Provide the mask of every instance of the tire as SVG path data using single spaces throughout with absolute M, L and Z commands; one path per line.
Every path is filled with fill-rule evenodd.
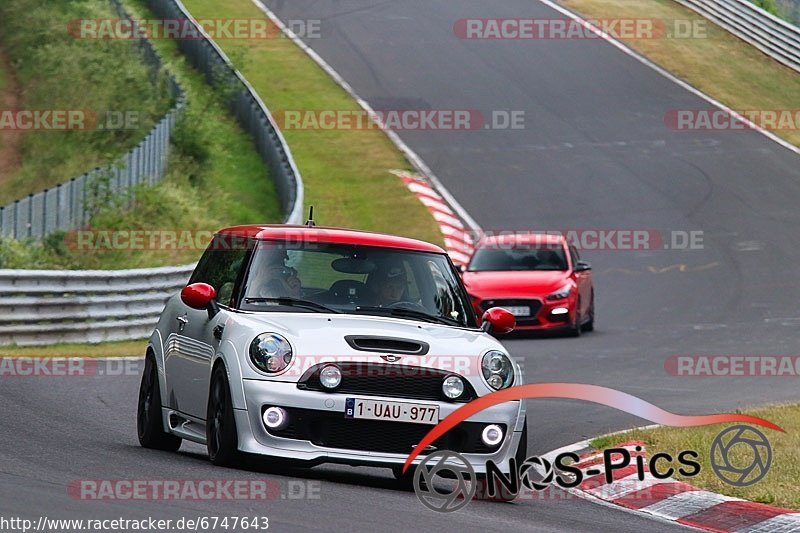
M 238 440 L 227 374 L 224 367 L 221 363 L 214 369 L 210 385 L 206 424 L 207 449 L 211 462 L 218 466 L 233 466 L 238 456 Z
M 416 468 L 412 465 L 405 474 L 402 471 L 402 467 L 393 467 L 392 472 L 396 482 L 396 486 L 401 490 L 414 491 L 414 479 Z M 421 481 L 424 487 L 424 481 Z
M 580 301 L 578 301 L 576 305 L 575 314 L 575 319 L 573 325 L 569 326 L 568 335 L 572 337 L 580 337 L 582 332 L 582 328 L 581 323 L 582 318 L 580 312 Z
M 145 448 L 169 451 L 177 451 L 181 445 L 182 439 L 174 435 L 165 432 L 163 427 L 161 398 L 157 367 L 154 357 L 151 353 L 148 353 L 145 360 L 145 366 L 141 381 L 137 406 L 137 432 L 140 445 Z
M 583 332 L 589 332 L 594 331 L 595 311 L 595 304 L 594 293 L 592 293 L 590 308 L 589 315 L 590 313 L 590 319 L 582 326 Z

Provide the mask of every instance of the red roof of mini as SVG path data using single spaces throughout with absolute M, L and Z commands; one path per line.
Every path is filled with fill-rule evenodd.
M 219 230 L 216 234 L 221 235 L 264 240 L 342 244 L 348 244 L 410 250 L 442 254 L 447 253 L 441 248 L 433 244 L 414 239 L 366 231 L 332 227 L 297 225 L 267 225 L 246 225 L 229 227 Z
M 483 237 L 480 241 L 479 246 L 498 244 L 550 244 L 557 245 L 565 242 L 565 238 L 563 234 L 559 233 L 527 232 L 518 232 L 516 233 L 502 233 Z

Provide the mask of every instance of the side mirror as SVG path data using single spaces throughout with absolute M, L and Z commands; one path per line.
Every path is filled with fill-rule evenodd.
M 481 328 L 490 333 L 496 333 L 503 334 L 510 333 L 514 329 L 516 322 L 514 315 L 504 308 L 498 307 L 493 307 L 485 311 L 482 317 L 482 323 Z
M 590 263 L 585 261 L 578 261 L 573 268 L 574 272 L 578 272 L 587 271 L 592 269 L 592 267 Z
M 210 319 L 220 310 L 216 304 L 216 291 L 213 286 L 205 283 L 194 283 L 183 288 L 181 292 L 181 300 L 188 306 L 194 309 L 200 310 L 207 309 L 209 314 Z

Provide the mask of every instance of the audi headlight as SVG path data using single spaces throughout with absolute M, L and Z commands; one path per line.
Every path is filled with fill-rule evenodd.
M 574 285 L 570 283 L 568 283 L 554 292 L 550 294 L 545 298 L 548 300 L 558 300 L 567 298 L 572 290 Z
M 482 363 L 482 370 L 483 376 L 491 388 L 498 390 L 506 388 L 512 385 L 514 377 L 514 372 L 513 365 L 509 357 L 500 351 L 493 350 L 488 352 L 483 356 Z
M 291 346 L 287 340 L 280 335 L 273 333 L 264 333 L 259 335 L 250 343 L 249 354 L 251 361 L 256 368 L 262 372 L 270 374 L 278 373 L 286 369 L 292 361 L 293 355 Z

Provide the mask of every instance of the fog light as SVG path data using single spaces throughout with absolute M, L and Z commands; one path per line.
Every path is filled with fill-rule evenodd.
M 328 389 L 334 389 L 340 385 L 342 377 L 341 372 L 338 366 L 334 365 L 326 365 L 320 372 L 319 379 L 322 386 Z
M 463 380 L 457 376 L 448 376 L 443 382 L 442 389 L 445 396 L 450 399 L 455 399 L 459 397 L 463 394 L 465 388 Z
M 483 429 L 481 437 L 483 442 L 488 446 L 496 446 L 502 441 L 503 437 L 503 431 L 501 427 L 497 425 L 493 424 L 487 426 Z
M 551 312 L 552 315 L 559 315 L 568 314 L 569 310 L 567 308 L 561 307 L 556 307 L 558 308 L 554 308 Z
M 288 414 L 285 409 L 273 406 L 266 409 L 262 416 L 263 422 L 268 429 L 277 430 L 283 429 L 288 423 Z

